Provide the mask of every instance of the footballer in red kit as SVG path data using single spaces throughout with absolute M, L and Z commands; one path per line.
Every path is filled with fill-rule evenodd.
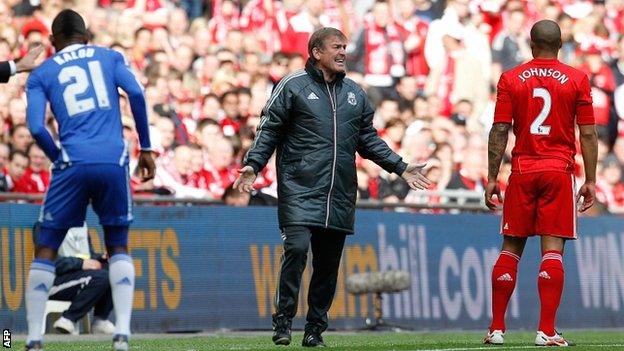
M 560 28 L 554 21 L 541 20 L 531 28 L 531 47 L 534 59 L 503 73 L 498 83 L 494 122 L 490 132 L 488 152 L 489 158 L 488 181 L 485 193 L 485 203 L 492 210 L 497 208 L 494 196 L 503 201 L 497 179 L 509 132 L 512 128 L 516 140 L 512 153 L 512 169 L 505 195 L 501 225 L 503 243 L 500 255 L 492 270 L 492 322 L 484 342 L 490 344 L 503 344 L 505 331 L 505 311 L 516 284 L 517 266 L 529 236 L 540 235 L 542 259 L 538 275 L 538 288 L 540 300 L 540 319 L 534 345 L 543 346 L 570 346 L 570 342 L 563 338 L 555 329 L 555 319 L 563 288 L 564 277 L 563 262 L 563 250 L 566 239 L 576 239 L 576 211 L 586 211 L 594 203 L 597 154 L 597 140 L 590 84 L 587 76 L 582 72 L 558 61 L 557 54 L 562 45 Z M 581 148 L 585 170 L 585 181 L 577 195 L 574 174 L 574 157 L 576 152 L 575 129 L 578 125 Z M 578 210 L 576 205 L 581 197 L 584 201 Z
M 595 125 L 589 81 L 586 75 L 578 70 L 560 62 L 555 58 L 536 58 L 504 73 L 499 81 L 494 123 L 502 123 L 513 124 L 513 131 L 516 137 L 516 143 L 512 152 L 512 173 L 503 211 L 501 234 L 521 237 L 532 236 L 537 234 L 557 236 L 567 238 L 576 238 L 576 208 L 574 178 L 573 174 L 575 149 L 575 125 Z

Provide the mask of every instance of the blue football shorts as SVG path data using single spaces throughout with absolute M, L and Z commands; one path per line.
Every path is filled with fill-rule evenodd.
M 41 231 L 37 244 L 55 249 L 60 246 L 69 228 L 83 225 L 86 215 L 87 207 L 91 202 L 94 212 L 99 216 L 100 224 L 104 227 L 106 246 L 124 246 L 127 242 L 128 227 L 132 220 L 132 202 L 129 181 L 128 165 L 102 164 L 78 164 L 53 168 L 50 185 L 40 212 L 39 221 L 41 225 Z

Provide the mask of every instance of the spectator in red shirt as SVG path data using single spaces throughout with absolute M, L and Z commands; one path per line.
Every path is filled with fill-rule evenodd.
M 8 166 L 7 181 L 9 190 L 14 192 L 21 189 L 15 189 L 17 184 L 18 184 L 24 175 L 27 168 L 29 164 L 29 160 L 27 155 L 23 151 L 16 150 L 11 153 Z
M 173 48 L 177 49 L 182 42 L 185 35 L 186 37 L 189 27 L 189 23 L 187 15 L 185 11 L 178 8 L 174 8 L 170 10 L 166 25 L 169 35 L 170 43 Z
M 485 188 L 485 184 L 487 184 L 487 180 L 485 156 L 482 152 L 470 152 L 465 155 L 459 170 L 453 174 L 447 186 L 447 189 L 464 189 L 482 192 Z
M 8 145 L 0 142 L 0 192 L 4 192 L 9 190 L 8 185 L 7 168 L 9 160 L 9 155 L 10 151 Z
M 270 54 L 281 50 L 281 34 L 287 30 L 288 22 L 285 11 L 281 2 L 274 0 L 251 0 L 245 5 L 240 18 L 240 24 L 241 28 L 245 33 L 249 33 L 260 39 L 260 50 L 264 53 Z
M 572 65 L 577 65 L 577 49 L 578 43 L 575 41 L 573 29 L 574 23 L 573 19 L 567 14 L 563 13 L 559 17 L 557 21 L 560 26 L 562 34 L 562 47 L 559 54 L 561 61 L 567 64 Z
M 238 176 L 237 168 L 234 157 L 234 149 L 230 140 L 226 138 L 219 138 L 212 141 L 209 151 L 209 157 L 210 161 L 209 165 L 206 165 L 207 170 L 211 173 L 211 177 L 208 182 L 208 189 L 214 198 L 220 198 L 223 194 L 226 188 L 234 182 Z
M 202 149 L 199 145 L 195 144 L 189 145 L 191 155 L 190 166 L 190 173 L 187 180 L 186 185 L 188 185 L 202 189 L 208 189 L 208 184 L 207 182 L 210 177 L 209 173 L 204 167 L 205 161 L 204 154 Z
M 594 45 L 589 45 L 581 49 L 585 56 L 585 62 L 578 68 L 583 72 L 588 75 L 590 82 L 593 101 L 594 115 L 598 132 L 601 137 L 609 137 L 611 134 L 608 128 L 610 120 L 611 110 L 611 97 L 615 89 L 615 79 L 613 73 L 607 64 L 603 61 L 599 48 Z
M 19 124 L 13 126 L 10 130 L 10 142 L 13 151 L 19 151 L 23 153 L 26 153 L 29 145 L 31 144 L 33 140 L 31 135 L 28 129 L 25 124 Z
M 611 213 L 624 213 L 624 184 L 622 181 L 622 167 L 614 155 L 609 155 L 603 160 L 599 178 L 596 185 L 596 196 L 597 200 L 605 205 Z
M 217 45 L 221 45 L 224 41 L 228 32 L 234 30 L 238 30 L 240 27 L 239 20 L 240 14 L 235 2 L 231 0 L 224 0 L 222 1 L 214 1 L 214 12 L 212 17 L 208 23 L 208 29 L 210 32 L 211 42 Z
M 415 77 L 417 86 L 420 90 L 424 88 L 429 70 L 424 54 L 424 47 L 428 29 L 428 23 L 414 15 L 416 9 L 416 5 L 413 0 L 398 0 L 398 6 L 399 10 L 398 23 L 401 29 L 404 42 L 405 51 L 407 55 L 406 62 L 406 69 L 407 75 Z
M 142 71 L 147 67 L 148 63 L 146 57 L 149 51 L 152 34 L 151 30 L 145 27 L 141 27 L 135 31 L 134 36 L 134 42 L 130 50 L 130 60 L 132 64 L 137 70 Z
M 205 190 L 196 188 L 191 184 L 192 168 L 192 159 L 193 155 L 190 146 L 182 145 L 175 148 L 174 157 L 168 167 L 157 167 L 156 175 L 154 179 L 154 185 L 157 187 L 164 187 L 170 189 L 176 197 L 189 197 L 200 198 L 208 195 Z
M 386 125 L 382 138 L 390 147 L 395 152 L 399 153 L 401 149 L 401 144 L 405 134 L 406 126 L 405 122 L 398 118 L 394 118 L 389 121 Z
M 222 109 L 222 117 L 218 124 L 221 126 L 223 135 L 230 137 L 239 133 L 240 127 L 239 100 L 238 95 L 236 90 L 230 90 L 223 94 L 220 100 Z
M 36 143 L 31 143 L 28 149 L 29 166 L 26 169 L 23 175 L 19 180 L 15 182 L 15 187 L 12 191 L 17 192 L 38 194 L 42 194 L 47 191 L 50 181 L 49 162 L 44 153 Z
M 288 29 L 282 37 L 282 51 L 286 53 L 298 53 L 307 59 L 308 55 L 308 51 L 307 44 L 311 35 L 314 31 L 323 27 L 327 27 L 331 26 L 330 19 L 325 13 L 324 0 L 306 0 L 305 5 L 300 11 L 289 19 Z
M 166 117 L 159 117 L 156 122 L 156 128 L 159 134 L 160 138 L 160 150 L 157 151 L 161 154 L 158 158 L 159 164 L 163 166 L 167 166 L 173 158 L 173 152 L 175 140 L 175 126 L 172 120 Z
M 21 30 L 21 34 L 24 39 L 20 48 L 20 57 L 23 57 L 27 52 L 30 49 L 34 46 L 41 44 L 48 46 L 49 42 L 48 38 L 49 32 L 48 26 L 44 23 L 42 19 L 40 18 L 33 17 L 25 23 Z M 50 49 L 48 49 L 48 54 L 51 54 Z
M 171 64 L 174 68 L 183 74 L 188 73 L 190 70 L 194 60 L 195 59 L 193 49 L 186 45 L 180 45 L 175 51 L 175 61 Z
M 238 102 L 238 111 L 240 119 L 246 120 L 250 116 L 251 112 L 251 104 L 252 94 L 250 88 L 240 88 L 237 90 Z
M 526 32 L 526 15 L 523 10 L 519 9 L 509 12 L 506 21 L 506 28 L 495 37 L 492 43 L 492 58 L 493 62 L 492 69 L 492 82 L 496 84 L 502 72 L 506 71 L 530 59 L 531 55 L 528 36 Z
M 275 85 L 288 73 L 289 61 L 288 56 L 282 52 L 278 52 L 273 55 L 269 69 L 269 73 L 268 71 L 270 81 Z
M 375 126 L 379 129 L 385 128 L 390 121 L 400 117 L 399 106 L 399 102 L 396 100 L 387 98 L 380 101 L 377 105 L 377 110 L 373 122 Z
M 196 136 L 197 140 L 202 149 L 204 163 L 210 163 L 209 150 L 215 140 L 219 138 L 223 138 L 224 136 L 219 123 L 212 119 L 202 119 L 199 123 L 196 132 Z
M 9 161 L 10 151 L 9 145 L 0 142 L 0 174 L 6 174 Z
M 354 42 L 348 47 L 349 60 L 355 63 L 356 70 L 364 74 L 366 83 L 370 86 L 379 89 L 383 95 L 389 95 L 393 92 L 394 79 L 405 75 L 405 53 L 402 40 L 400 28 L 392 19 L 389 3 L 383 0 L 379 0 L 374 3 L 372 10 L 372 18 L 366 21 L 364 29 L 356 38 Z
M 407 108 L 412 108 L 414 102 L 418 95 L 419 91 L 419 87 L 418 82 L 416 77 L 409 75 L 407 75 L 400 78 L 397 83 L 396 90 L 398 94 L 399 100 L 399 105 L 400 109 Z M 406 123 L 409 121 L 405 121 Z

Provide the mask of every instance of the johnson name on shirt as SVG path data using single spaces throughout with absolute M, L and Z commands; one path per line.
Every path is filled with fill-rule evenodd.
M 53 58 L 57 64 L 62 65 L 69 61 L 75 60 L 77 59 L 93 57 L 95 52 L 94 48 L 81 48 L 74 51 L 64 52 L 60 53 Z
M 524 84 L 528 79 L 534 76 L 541 77 L 551 77 L 559 81 L 562 85 L 566 83 L 569 79 L 569 77 L 558 70 L 551 68 L 530 68 L 521 72 L 518 76 Z

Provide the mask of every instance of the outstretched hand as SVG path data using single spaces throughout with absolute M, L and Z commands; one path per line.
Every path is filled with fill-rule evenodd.
M 583 202 L 579 210 L 581 212 L 588 210 L 594 203 L 596 195 L 595 190 L 595 183 L 585 183 L 580 189 L 577 195 L 576 200 L 577 204 L 582 196 L 583 198 Z
M 251 166 L 245 166 L 237 172 L 241 173 L 234 183 L 233 188 L 237 189 L 241 192 L 245 191 L 246 192 L 250 192 L 254 190 L 253 185 L 255 181 L 256 177 L 254 170 Z
M 410 162 L 401 176 L 412 189 L 417 190 L 423 190 L 427 189 L 432 182 L 428 179 L 421 173 L 427 163 L 414 164 Z
M 145 182 L 149 180 L 154 178 L 155 174 L 155 164 L 152 155 L 152 151 L 141 151 L 138 159 L 139 175 L 142 181 Z
M 27 54 L 16 62 L 16 69 L 17 73 L 22 72 L 30 71 L 40 64 L 42 60 L 38 59 L 41 54 L 45 49 L 44 45 L 37 45 L 28 51 Z
M 485 190 L 485 203 L 487 207 L 491 210 L 496 210 L 498 206 L 494 201 L 493 197 L 496 195 L 500 203 L 503 203 L 503 199 L 499 185 L 496 181 L 488 181 Z

